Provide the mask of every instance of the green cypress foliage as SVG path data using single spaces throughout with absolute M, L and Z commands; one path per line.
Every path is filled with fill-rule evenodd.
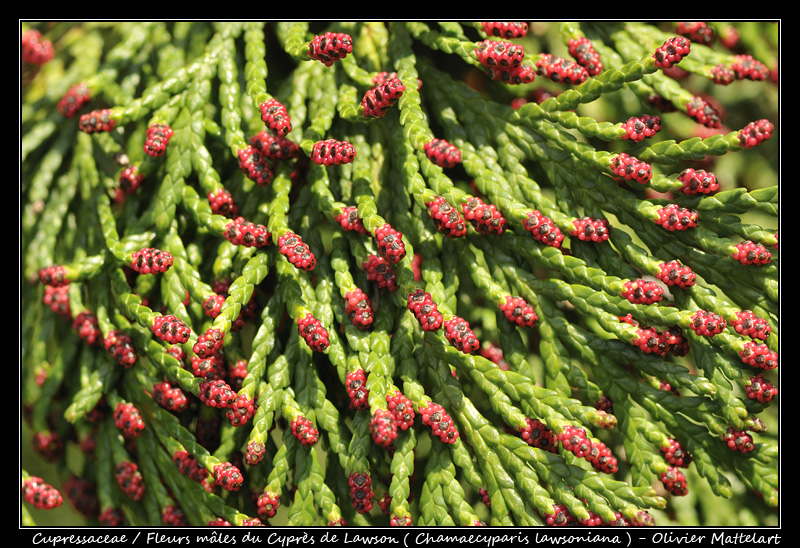
M 478 22 L 258 22 L 162 21 L 21 23 L 20 185 L 20 337 L 22 446 L 53 464 L 43 479 L 22 466 L 23 525 L 35 525 L 45 509 L 70 502 L 86 525 L 352 525 L 356 526 L 775 525 L 778 517 L 779 161 L 777 58 L 778 22 L 697 23 L 600 21 L 485 24 Z

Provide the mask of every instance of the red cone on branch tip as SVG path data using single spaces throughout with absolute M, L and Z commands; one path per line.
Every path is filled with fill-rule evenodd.
M 497 67 L 493 67 L 486 69 L 486 74 L 490 79 L 499 81 L 505 84 L 514 85 L 528 84 L 534 81 L 536 76 L 536 72 L 532 66 L 527 64 L 523 64 L 518 66 L 514 66 L 509 68 Z
M 248 443 L 244 453 L 244 461 L 249 466 L 255 466 L 262 461 L 266 453 L 266 447 L 259 441 L 252 441 Z
M 345 380 L 345 386 L 350 402 L 350 408 L 360 410 L 368 408 L 369 404 L 368 399 L 369 395 L 369 391 L 366 387 L 366 383 L 367 379 L 366 374 L 363 369 L 360 368 L 348 373 Z
M 663 289 L 657 282 L 643 279 L 637 279 L 635 280 L 626 280 L 621 295 L 633 304 L 652 304 L 661 301 L 663 296 Z
M 529 212 L 527 217 L 523 220 L 522 224 L 524 229 L 531 233 L 536 240 L 549 246 L 556 248 L 560 248 L 564 239 L 564 235 L 552 219 L 544 215 L 538 210 L 534 210 Z
M 79 119 L 78 126 L 79 130 L 85 133 L 111 132 L 114 128 L 117 122 L 111 116 L 111 111 L 108 109 L 101 109 L 92 111 L 86 114 L 81 115 Z
M 533 67 L 522 63 L 525 53 L 523 48 L 520 44 L 516 44 L 506 41 L 488 39 L 479 43 L 474 51 L 479 61 L 484 67 L 489 78 L 513 85 L 532 82 L 535 78 L 536 74 Z M 447 165 L 450 167 L 459 161 L 450 160 Z M 442 165 L 442 160 L 436 160 L 437 165 Z
M 757 316 L 750 310 L 736 311 L 736 318 L 731 324 L 737 333 L 756 339 L 765 340 L 768 338 L 772 331 L 771 327 L 766 320 Z
M 562 447 L 566 450 L 573 453 L 578 457 L 583 458 L 587 456 L 591 450 L 592 446 L 592 441 L 588 438 L 585 429 L 574 426 L 568 425 L 558 433 L 558 439 Z
M 540 420 L 526 417 L 526 426 L 518 429 L 523 440 L 531 446 L 551 452 L 556 452 L 558 447 L 558 438 L 556 434 Z
M 277 494 L 271 491 L 265 491 L 260 494 L 256 502 L 257 508 L 257 512 L 260 518 L 265 519 L 269 519 L 275 516 L 280 505 L 280 500 Z
M 661 120 L 660 116 L 654 116 L 647 114 L 637 117 L 631 117 L 622 124 L 622 128 L 626 132 L 622 135 L 622 139 L 629 140 L 636 142 L 640 142 L 646 138 L 654 136 L 661 128 Z
M 744 265 L 754 265 L 758 266 L 767 264 L 771 262 L 772 254 L 767 250 L 765 246 L 748 240 L 735 245 L 731 256 Z
M 237 152 L 240 170 L 251 180 L 260 186 L 270 185 L 274 178 L 274 174 L 272 166 L 268 159 L 253 145 L 248 145 L 241 149 Z
M 322 325 L 320 321 L 310 314 L 307 314 L 297 319 L 297 326 L 300 334 L 311 349 L 318 352 L 322 352 L 326 350 L 330 344 L 329 333 Z
M 75 84 L 62 96 L 57 105 L 57 109 L 65 118 L 73 118 L 76 113 L 91 99 L 91 91 L 87 85 L 83 82 Z
M 472 196 L 462 204 L 462 211 L 466 220 L 470 222 L 477 232 L 484 234 L 498 235 L 503 233 L 507 225 L 507 222 L 503 215 L 499 212 L 494 204 L 485 204 L 480 198 Z
M 771 349 L 765 344 L 757 343 L 751 340 L 745 344 L 740 352 L 740 356 L 743 363 L 755 367 L 763 369 L 768 371 L 774 369 L 778 366 L 778 353 Z
M 137 360 L 137 354 L 131 338 L 128 334 L 120 330 L 112 330 L 106 334 L 104 341 L 104 346 L 106 350 L 114 359 L 118 364 L 126 368 L 132 367 Z
M 685 475 L 675 467 L 669 466 L 660 476 L 660 480 L 668 492 L 675 496 L 684 496 L 688 494 L 688 488 Z
M 655 61 L 656 66 L 663 69 L 669 68 L 678 63 L 690 52 L 691 46 L 691 41 L 683 36 L 676 36 L 667 40 L 659 47 L 655 51 L 652 56 Z
M 202 403 L 210 407 L 223 409 L 227 409 L 233 404 L 236 399 L 236 395 L 228 384 L 223 379 L 215 379 L 206 381 L 200 383 L 198 396 Z
M 611 172 L 621 179 L 633 181 L 643 185 L 648 183 L 652 177 L 652 169 L 649 163 L 641 161 L 627 153 L 623 152 L 613 157 L 610 166 Z
M 21 45 L 20 50 L 21 60 L 25 63 L 37 66 L 41 66 L 53 59 L 55 55 L 55 50 L 53 44 L 50 40 L 45 39 L 40 31 L 33 29 L 29 29 L 24 32 L 21 37 Z
M 454 167 L 461 162 L 462 158 L 459 149 L 454 145 L 450 144 L 447 140 L 440 138 L 434 138 L 423 145 L 423 149 L 428 159 L 434 164 L 443 168 L 450 168 Z
M 332 166 L 352 163 L 357 154 L 355 147 L 350 143 L 346 141 L 341 141 L 334 139 L 326 139 L 317 142 L 313 145 L 310 158 L 315 164 L 326 166 Z
M 372 415 L 370 422 L 370 430 L 373 441 L 380 446 L 388 449 L 397 438 L 398 432 L 397 433 L 398 425 L 393 413 L 385 409 L 378 408 Z
M 214 466 L 212 471 L 216 485 L 220 486 L 227 491 L 238 491 L 243 484 L 244 478 L 242 474 L 238 468 L 229 462 L 224 462 Z
M 255 414 L 257 406 L 255 400 L 246 394 L 241 393 L 237 395 L 235 399 L 225 411 L 225 416 L 233 427 L 240 427 L 246 424 Z
M 587 216 L 573 220 L 573 229 L 570 234 L 582 241 L 603 242 L 609 239 L 610 233 L 608 223 L 605 219 L 597 219 Z
M 227 189 L 221 188 L 207 193 L 207 198 L 213 214 L 219 215 L 230 218 L 237 218 L 239 209 L 237 205 L 236 205 L 230 192 Z
M 508 321 L 522 327 L 534 327 L 539 318 L 533 307 L 526 302 L 522 297 L 507 295 L 503 303 L 499 307 Z
M 179 449 L 174 452 L 172 458 L 173 462 L 178 470 L 185 476 L 199 483 L 201 483 L 208 478 L 208 470 L 198 461 L 196 457 L 184 449 Z
M 493 22 L 481 22 L 481 26 L 484 33 L 490 36 L 501 38 L 508 40 L 522 38 L 526 36 L 528 29 L 528 22 Z
M 144 495 L 145 489 L 144 478 L 138 468 L 138 464 L 128 461 L 122 461 L 117 464 L 115 468 L 115 478 L 121 490 L 131 499 L 135 501 L 141 500 Z
M 358 215 L 358 210 L 356 206 L 346 206 L 335 216 L 335 220 L 340 224 L 345 231 L 350 231 L 366 235 L 367 231 Z
M 370 301 L 366 294 L 360 288 L 356 288 L 345 295 L 345 313 L 355 327 L 362 329 L 367 329 L 372 325 L 374 316 Z
M 133 270 L 140 274 L 156 274 L 166 272 L 173 264 L 174 260 L 171 254 L 156 248 L 146 247 L 133 252 L 131 258 L 129 265 Z
M 145 152 L 152 157 L 157 157 L 161 156 L 165 153 L 170 140 L 175 133 L 168 124 L 162 123 L 154 123 L 148 127 L 143 148 Z
M 560 527 L 570 526 L 574 525 L 577 520 L 569 511 L 565 504 L 559 503 L 554 504 L 551 512 L 546 512 L 544 516 L 546 524 L 549 526 Z
M 270 131 L 262 130 L 250 138 L 251 145 L 255 147 L 264 157 L 274 160 L 289 160 L 297 157 L 300 149 L 297 143 L 287 138 L 277 135 Z
M 426 406 L 420 408 L 419 412 L 423 424 L 429 427 L 434 435 L 438 437 L 443 442 L 449 444 L 455 443 L 459 437 L 459 433 L 451 417 L 440 404 L 433 402 L 428 402 Z
M 42 457 L 49 462 L 55 462 L 64 457 L 65 451 L 65 446 L 64 441 L 58 433 L 50 430 L 36 432 L 32 437 L 32 447 L 35 453 Z
M 608 474 L 615 474 L 618 470 L 618 461 L 613 455 L 610 449 L 602 442 L 597 441 L 592 443 L 592 447 L 588 454 L 584 457 L 587 461 L 591 463 L 594 468 L 599 471 Z
M 749 378 L 745 383 L 746 396 L 750 399 L 754 399 L 759 402 L 766 404 L 772 401 L 778 394 L 778 390 L 772 383 L 772 382 L 766 379 L 763 374 L 759 374 Z
M 755 445 L 752 436 L 746 432 L 729 427 L 726 431 L 722 438 L 730 450 L 747 453 L 754 451 Z
M 424 331 L 433 331 L 439 329 L 443 322 L 443 317 L 430 294 L 421 289 L 418 289 L 408 296 L 408 309 L 413 312 Z
M 38 271 L 40 282 L 46 285 L 54 287 L 64 286 L 70 283 L 66 275 L 65 268 L 61 265 L 51 265 L 42 268 Z
M 162 381 L 154 384 L 152 388 L 151 395 L 152 399 L 158 404 L 166 409 L 176 413 L 180 413 L 188 408 L 188 398 L 180 387 L 168 381 Z
M 686 21 L 681 21 L 676 23 L 675 29 L 677 33 L 689 39 L 693 42 L 700 43 L 706 45 L 712 44 L 716 36 L 715 29 L 706 22 Z
M 479 62 L 487 68 L 492 68 L 496 67 L 505 68 L 509 68 L 519 66 L 524 58 L 525 53 L 523 47 L 519 44 L 512 43 L 507 41 L 488 39 L 478 43 L 474 51 Z
M 548 53 L 544 53 L 539 56 L 535 63 L 537 74 L 550 80 L 556 83 L 567 85 L 578 85 L 586 81 L 589 77 L 589 73 L 585 67 L 573 61 Z
M 736 54 L 733 59 L 730 66 L 737 80 L 743 80 L 762 81 L 767 80 L 770 76 L 770 70 L 764 63 L 747 54 Z
M 348 478 L 348 483 L 350 487 L 350 495 L 352 504 L 357 513 L 362 514 L 368 513 L 372 509 L 373 505 L 374 492 L 372 486 L 372 481 L 369 473 L 352 472 Z
M 681 190 L 684 194 L 689 195 L 701 194 L 706 195 L 711 195 L 717 192 L 720 187 L 719 183 L 715 174 L 702 169 L 685 168 L 678 176 L 677 180 L 683 183 Z
M 382 257 L 372 254 L 370 254 L 361 266 L 365 272 L 368 280 L 376 282 L 380 288 L 385 289 L 390 292 L 394 292 L 397 288 L 397 284 L 396 275 L 392 269 L 388 260 Z
M 714 129 L 718 129 L 722 127 L 722 116 L 719 110 L 708 102 L 710 101 L 698 96 L 694 96 L 685 106 L 687 116 L 693 120 L 706 127 Z
M 575 60 L 578 64 L 585 68 L 590 77 L 601 73 L 604 67 L 599 55 L 595 49 L 591 41 L 587 37 L 570 38 L 567 44 L 569 53 Z
M 164 525 L 174 527 L 188 526 L 189 524 L 187 517 L 182 508 L 176 504 L 169 504 L 162 511 L 162 521 Z
M 389 109 L 399 100 L 405 90 L 405 86 L 400 79 L 395 77 L 376 85 L 367 91 L 361 101 L 361 105 L 365 116 L 375 118 L 384 116 Z
M 710 69 L 711 80 L 714 84 L 726 86 L 733 82 L 736 78 L 736 74 L 732 68 L 721 63 Z
M 22 483 L 21 489 L 24 500 L 35 508 L 40 509 L 47 510 L 60 507 L 63 502 L 63 497 L 60 491 L 45 481 L 41 477 L 35 476 L 28 476 Z
M 381 255 L 390 261 L 391 263 L 396 264 L 402 260 L 406 254 L 405 246 L 402 233 L 393 228 L 389 223 L 385 223 L 375 230 L 375 241 Z
M 234 219 L 226 225 L 224 235 L 226 239 L 235 245 L 241 245 L 247 247 L 264 247 L 270 245 L 272 236 L 264 225 L 253 223 L 240 216 Z
M 203 309 L 206 315 L 212 318 L 216 318 L 221 311 L 222 306 L 226 299 L 224 295 L 218 294 L 209 295 L 203 303 Z
M 96 315 L 92 312 L 87 310 L 77 314 L 73 320 L 72 327 L 75 332 L 84 343 L 90 346 L 97 346 L 103 344 L 103 337 L 99 325 L 99 321 Z
M 124 437 L 129 438 L 135 438 L 141 435 L 145 428 L 145 424 L 138 409 L 132 403 L 120 402 L 115 409 L 113 415 L 115 426 L 120 429 Z
M 677 440 L 671 438 L 667 440 L 667 445 L 660 448 L 665 460 L 675 467 L 684 468 L 688 467 L 692 460 L 691 456 L 681 445 Z
M 138 166 L 127 166 L 120 174 L 118 181 L 119 185 L 115 193 L 114 200 L 119 203 L 124 202 L 126 196 L 135 194 L 145 179 L 144 174 L 138 172 Z
M 445 336 L 450 344 L 463 353 L 468 354 L 472 353 L 480 347 L 480 343 L 466 320 L 457 316 L 455 316 L 443 322 Z
M 467 229 L 464 217 L 441 196 L 438 196 L 425 204 L 429 215 L 433 221 L 435 226 L 438 231 L 448 237 L 454 238 L 466 235 Z
M 303 445 L 310 446 L 315 445 L 319 439 L 319 432 L 310 420 L 299 414 L 291 423 L 291 432 Z
M 676 204 L 670 204 L 657 210 L 657 218 L 653 220 L 664 229 L 671 231 L 681 231 L 696 227 L 699 217 L 697 212 L 687 208 L 682 207 Z
M 73 320 L 69 297 L 69 284 L 56 287 L 50 286 L 45 286 L 42 301 L 55 313 L 67 321 Z
M 657 278 L 669 286 L 676 286 L 684 289 L 693 286 L 696 281 L 696 275 L 689 266 L 683 265 L 677 260 L 659 264 L 660 271 L 656 275 Z
M 259 105 L 262 120 L 274 135 L 278 137 L 285 137 L 292 129 L 291 120 L 284 105 L 274 97 Z
M 177 343 L 184 343 L 188 341 L 191 331 L 187 324 L 173 315 L 162 315 L 155 318 L 150 328 L 156 336 L 163 341 L 174 344 Z
M 387 408 L 393 415 L 401 430 L 406 430 L 414 424 L 415 414 L 412 403 L 406 396 L 396 389 L 394 392 L 386 395 Z
M 703 310 L 698 310 L 690 317 L 690 327 L 696 334 L 711 337 L 724 331 L 727 325 L 727 321 L 720 315 L 716 313 Z
M 645 353 L 653 353 L 658 355 L 662 355 L 665 353 L 665 349 L 661 343 L 661 338 L 657 330 L 652 327 L 643 327 L 636 329 L 636 337 L 631 343 Z
M 332 66 L 334 62 L 343 59 L 353 51 L 353 41 L 351 35 L 344 33 L 327 32 L 321 35 L 317 35 L 308 43 L 308 54 L 310 58 L 317 60 L 328 66 Z
M 288 259 L 290 263 L 301 270 L 310 271 L 314 269 L 316 265 L 316 258 L 309 248 L 307 244 L 303 241 L 301 236 L 290 231 L 286 232 L 279 237 L 276 242 L 279 247 L 279 252 Z

